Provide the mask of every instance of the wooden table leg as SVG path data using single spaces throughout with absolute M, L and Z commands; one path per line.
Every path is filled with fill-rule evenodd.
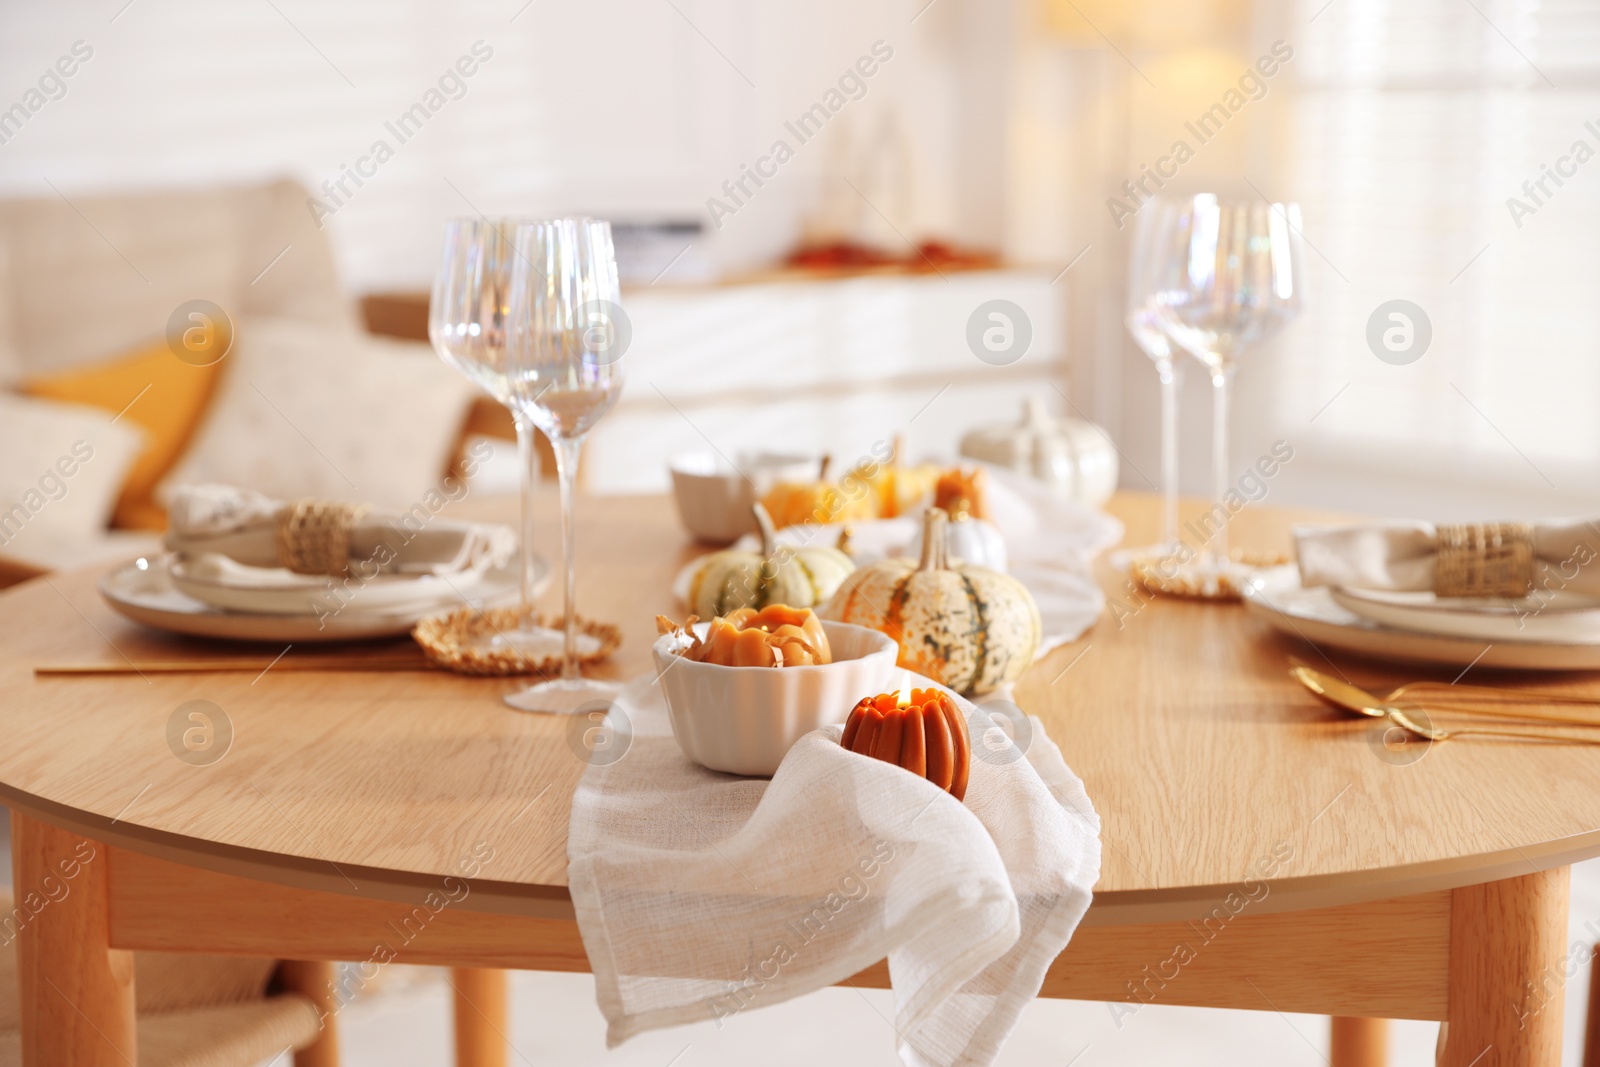
M 1452 891 L 1448 1020 L 1441 1067 L 1555 1067 L 1560 1066 L 1566 961 L 1564 956 L 1570 871 L 1566 867 Z
M 1388 1021 L 1381 1019 L 1346 1017 L 1331 1018 L 1330 1067 L 1386 1067 L 1388 1060 Z
M 336 965 L 323 961 L 298 961 L 284 960 L 278 964 L 278 981 L 284 990 L 304 995 L 316 1005 L 322 1017 L 322 1032 L 315 1042 L 294 1052 L 294 1067 L 338 1067 L 339 1057 L 337 1024 Z
M 5 935 L 16 937 L 22 1059 L 25 1067 L 134 1067 L 137 1061 L 133 953 L 109 948 L 107 860 L 105 847 L 13 811 L 11 823 L 15 911 L 5 919 Z
M 506 971 L 477 968 L 454 968 L 452 973 L 456 1067 L 507 1067 L 508 984 Z

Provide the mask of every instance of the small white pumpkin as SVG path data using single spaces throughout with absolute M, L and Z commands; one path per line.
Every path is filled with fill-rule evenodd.
M 1031 663 L 1043 633 L 1038 609 L 1029 591 L 1014 578 L 991 569 L 969 564 L 951 565 L 944 536 L 950 521 L 942 508 L 929 508 L 925 516 L 920 564 L 904 558 L 886 559 L 851 573 L 818 613 L 824 618 L 870 627 L 895 638 L 900 645 L 899 665 L 967 694 L 984 693 L 1017 679 Z
M 952 515 L 946 530 L 946 544 L 949 557 L 953 560 L 988 568 L 1001 572 L 1007 571 L 1008 559 L 1005 542 L 998 528 L 986 520 L 973 518 L 963 511 Z M 920 530 L 907 549 L 907 556 L 921 559 L 924 534 Z
M 1106 432 L 1094 424 L 1080 419 L 1054 419 L 1038 396 L 1027 397 L 1021 424 L 976 429 L 962 438 L 959 449 L 961 455 L 1025 473 L 1055 488 L 1060 494 L 1096 506 L 1105 503 L 1117 486 L 1118 456 Z
M 691 576 L 687 601 L 692 613 L 709 619 L 743 608 L 761 609 L 775 603 L 797 608 L 811 608 L 829 597 L 856 567 L 851 558 L 836 548 L 823 546 L 791 547 L 777 543 L 772 521 L 766 509 L 759 502 L 753 509 L 761 535 L 761 549 L 757 552 L 728 549 L 708 554 Z

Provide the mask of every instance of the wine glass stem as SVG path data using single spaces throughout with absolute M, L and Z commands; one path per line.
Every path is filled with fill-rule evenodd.
M 1218 526 L 1213 542 L 1215 556 L 1224 563 L 1228 558 L 1228 511 L 1226 500 L 1231 488 L 1229 460 L 1229 427 L 1232 369 L 1213 372 L 1213 494 L 1214 502 L 1213 515 L 1217 516 Z
M 1166 551 L 1176 551 L 1178 539 L 1178 452 L 1177 429 L 1177 371 L 1171 357 L 1157 359 L 1156 363 L 1161 385 L 1161 472 L 1163 499 L 1162 514 L 1162 543 Z
M 526 633 L 535 630 L 535 588 L 536 580 L 534 542 L 534 498 L 539 474 L 534 423 L 524 417 L 514 415 L 521 480 L 520 544 L 520 601 L 517 625 L 518 631 Z
M 565 573 L 564 611 L 564 646 L 562 680 L 572 681 L 580 678 L 577 650 L 577 618 L 575 604 L 576 578 L 576 547 L 574 506 L 575 484 L 581 439 L 552 438 L 551 442 L 555 456 L 559 482 L 562 519 L 562 550 Z

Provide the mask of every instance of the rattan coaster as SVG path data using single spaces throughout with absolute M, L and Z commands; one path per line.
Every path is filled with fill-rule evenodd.
M 413 628 L 412 635 L 433 663 L 454 672 L 485 676 L 508 676 L 534 673 L 553 674 L 561 671 L 561 656 L 533 658 L 512 648 L 498 648 L 476 643 L 497 633 L 514 631 L 518 623 L 519 611 L 516 607 L 496 608 L 483 611 L 468 607 L 446 613 L 425 617 Z M 579 616 L 576 629 L 600 642 L 596 650 L 579 656 L 580 666 L 606 659 L 621 645 L 620 629 L 611 624 L 585 619 Z M 564 625 L 564 618 L 550 623 L 558 628 Z
M 1176 597 L 1222 602 L 1240 600 L 1243 594 L 1237 581 L 1258 569 L 1289 563 L 1289 557 L 1279 553 L 1247 552 L 1236 549 L 1229 558 L 1242 567 L 1240 571 L 1220 571 L 1202 575 L 1185 574 L 1181 568 L 1166 565 L 1171 557 L 1148 557 L 1132 561 L 1129 568 L 1133 580 L 1141 587 L 1151 592 Z

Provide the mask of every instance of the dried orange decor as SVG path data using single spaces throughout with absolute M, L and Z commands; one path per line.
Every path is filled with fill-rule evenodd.
M 812 611 L 779 604 L 760 609 L 742 608 L 713 620 L 703 641 L 692 633 L 696 620 L 692 615 L 681 628 L 664 616 L 657 616 L 658 633 L 678 632 L 687 634 L 691 642 L 681 654 L 690 660 L 732 667 L 785 667 L 822 665 L 832 662 L 829 642 L 820 622 Z
M 882 694 L 861 699 L 850 714 L 840 743 L 848 750 L 889 762 L 917 774 L 962 801 L 966 790 L 970 765 L 970 743 L 961 714 L 947 694 L 938 688 L 912 689 L 908 703 L 901 703 L 899 694 Z

